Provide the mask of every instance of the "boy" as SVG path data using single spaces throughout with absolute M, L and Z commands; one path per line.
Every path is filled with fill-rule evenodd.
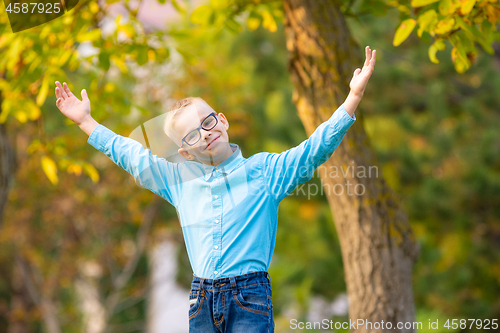
M 172 204 L 177 210 L 181 224 L 193 273 L 190 295 L 189 331 L 206 333 L 213 332 L 274 332 L 271 281 L 267 271 L 273 254 L 276 235 L 278 207 L 279 203 L 300 184 L 309 180 L 317 167 L 326 161 L 338 146 L 349 128 L 356 120 L 354 112 L 362 97 L 367 83 L 374 69 L 376 53 L 367 46 L 365 63 L 362 69 L 357 68 L 350 83 L 351 90 L 345 101 L 328 120 L 319 126 L 310 137 L 299 145 L 280 154 L 262 152 L 247 158 L 242 157 L 238 145 L 230 143 L 227 132 L 230 124 L 222 113 L 217 113 L 201 98 L 187 98 L 176 103 L 166 117 L 164 131 L 179 147 L 178 152 L 189 161 L 178 163 L 172 163 L 153 155 L 138 142 L 116 134 L 90 117 L 90 103 L 86 91 L 82 90 L 82 101 L 78 100 L 64 82 L 64 88 L 56 81 L 57 106 L 63 114 L 75 122 L 89 137 L 88 142 L 141 182 L 141 186 L 146 187 Z M 201 163 L 193 162 L 196 157 Z

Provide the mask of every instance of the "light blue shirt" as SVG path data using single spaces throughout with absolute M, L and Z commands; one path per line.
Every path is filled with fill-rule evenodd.
M 258 153 L 248 158 L 243 157 L 238 145 L 229 143 L 234 151 L 232 155 L 216 167 L 192 161 L 177 163 L 170 162 L 153 154 L 140 143 L 130 138 L 118 135 L 101 124 L 96 127 L 89 137 L 88 143 L 105 154 L 115 163 L 129 173 L 144 187 L 168 201 L 176 208 L 182 228 L 189 258 L 194 274 L 199 277 L 212 279 L 240 275 L 257 271 L 267 271 L 274 251 L 276 236 L 279 203 L 299 185 L 311 179 L 316 168 L 325 162 L 339 145 L 345 134 L 357 118 L 349 115 L 342 104 L 330 118 L 319 126 L 310 137 L 297 146 L 281 153 Z

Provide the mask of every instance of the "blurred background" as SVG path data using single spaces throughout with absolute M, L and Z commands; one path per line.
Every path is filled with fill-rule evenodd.
M 189 96 L 200 96 L 230 121 L 229 140 L 239 145 L 245 158 L 262 151 L 282 152 L 308 138 L 292 101 L 292 89 L 287 70 L 287 54 L 282 22 L 276 19 L 276 32 L 261 26 L 232 33 L 230 29 L 190 28 L 188 12 L 202 2 L 143 1 L 134 20 L 142 22 L 145 30 L 134 30 L 121 4 L 86 2 L 77 6 L 90 22 L 96 14 L 102 35 L 80 34 L 77 66 L 63 53 L 54 54 L 47 66 L 52 73 L 45 99 L 40 103 L 21 87 L 37 90 L 46 83 L 37 81 L 46 70 L 43 59 L 25 74 L 10 78 L 1 72 L 2 119 L 17 165 L 4 210 L 0 234 L 0 332 L 188 332 L 188 296 L 192 274 L 175 208 L 146 189 L 140 188 L 131 176 L 87 143 L 88 136 L 60 113 L 55 104 L 54 81 L 67 82 L 78 98 L 83 87 L 88 91 L 94 119 L 119 135 L 128 136 L 140 125 L 165 113 L 175 100 Z M 347 21 L 361 54 L 365 45 L 377 50 L 377 64 L 359 108 L 364 115 L 365 127 L 377 153 L 387 182 L 401 197 L 422 251 L 413 272 L 417 322 L 427 323 L 428 319 L 500 319 L 500 44 L 493 43 L 493 56 L 480 50 L 473 66 L 464 73 L 457 73 L 447 50 L 437 54 L 440 64 L 430 62 L 426 44 L 413 34 L 401 46 L 393 47 L 394 32 L 399 22 L 397 11 L 389 9 L 383 17 L 363 13 Z M 301 321 L 348 320 L 348 305 L 340 245 L 326 198 L 320 194 L 307 197 L 296 193 L 281 201 L 276 246 L 269 272 L 272 279 L 276 332 L 290 332 L 290 318 Z M 7 52 L 6 37 L 23 45 L 40 45 L 38 38 L 56 46 L 67 26 L 64 17 L 9 37 L 4 17 L 0 51 Z M 129 49 L 109 45 L 109 54 L 98 53 L 89 41 L 102 43 L 102 51 L 115 33 L 115 40 L 135 36 Z M 7 100 L 26 103 L 25 108 L 13 107 L 5 116 Z M 160 51 L 151 52 L 140 43 L 147 34 L 150 49 L 155 42 Z M 120 60 L 121 52 L 135 55 L 135 64 Z M 457 328 L 439 331 L 475 331 Z M 309 183 L 321 184 L 317 175 Z M 40 49 L 37 54 L 53 51 Z

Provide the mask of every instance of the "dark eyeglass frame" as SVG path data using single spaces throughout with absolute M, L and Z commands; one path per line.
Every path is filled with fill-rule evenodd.
M 190 131 L 187 135 L 182 138 L 181 142 L 181 146 L 182 148 L 182 143 L 186 143 L 187 145 L 192 146 L 199 142 L 201 138 L 201 133 L 200 129 L 202 129 L 208 131 L 214 128 L 218 123 L 217 113 L 215 112 L 213 112 L 210 114 L 202 120 L 200 126 L 197 128 Z M 198 131 L 199 138 L 198 139 L 195 143 L 191 144 L 188 143 L 185 139 L 186 137 L 190 135 L 193 131 Z M 210 127 L 211 128 L 206 128 L 202 126 L 205 121 L 206 120 L 212 116 L 216 119 L 214 126 Z

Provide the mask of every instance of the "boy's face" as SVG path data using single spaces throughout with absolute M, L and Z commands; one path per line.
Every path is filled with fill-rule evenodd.
M 176 141 L 180 147 L 178 151 L 183 157 L 192 160 L 196 157 L 203 163 L 213 165 L 218 165 L 233 153 L 229 145 L 229 140 L 227 132 L 229 125 L 228 121 L 222 113 L 216 114 L 217 121 L 215 126 L 208 131 L 199 127 L 199 136 L 194 135 L 195 138 L 199 138 L 199 141 L 191 145 L 181 140 L 198 128 L 206 117 L 215 112 L 208 104 L 197 101 L 187 106 L 174 118 L 173 129 Z M 204 124 L 204 128 L 207 124 L 213 126 L 213 121 L 211 125 L 207 119 Z

